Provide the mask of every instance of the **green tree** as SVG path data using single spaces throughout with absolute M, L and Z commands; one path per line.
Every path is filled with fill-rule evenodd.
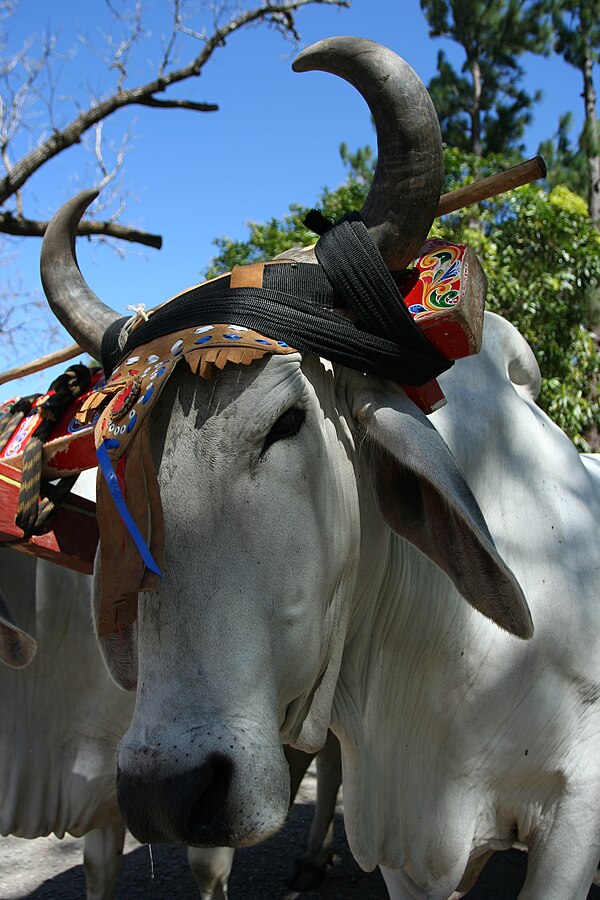
M 564 57 L 565 61 L 581 72 L 583 84 L 582 96 L 584 101 L 585 122 L 581 140 L 581 146 L 587 160 L 588 168 L 588 205 L 590 216 L 595 223 L 600 222 L 600 133 L 596 111 L 596 103 L 593 76 L 593 68 L 600 58 L 600 12 L 597 0 L 552 0 L 552 20 L 555 32 L 555 50 Z
M 592 437 L 600 429 L 600 404 L 597 387 L 600 356 L 594 334 L 589 329 L 600 277 L 600 236 L 588 217 L 585 201 L 561 184 L 547 192 L 543 187 L 533 184 L 445 217 L 434 224 L 433 234 L 472 244 L 480 256 L 488 278 L 487 308 L 499 313 L 514 324 L 530 343 L 541 369 L 542 381 L 539 403 L 582 450 L 591 448 L 585 435 Z M 484 176 L 503 168 L 501 156 L 481 160 L 450 149 L 446 154 L 446 188 L 452 189 L 476 172 Z
M 520 140 L 531 117 L 531 109 L 541 93 L 528 94 L 521 85 L 523 70 L 518 61 L 523 52 L 545 53 L 548 49 L 550 33 L 549 21 L 545 11 L 546 0 L 420 0 L 422 9 L 429 23 L 431 36 L 448 38 L 459 44 L 464 50 L 465 58 L 460 73 L 454 69 L 442 50 L 438 56 L 438 74 L 431 81 L 428 88 L 439 115 L 444 140 L 449 144 L 479 156 L 495 153 L 507 154 L 520 149 Z
M 589 189 L 589 172 L 585 155 L 582 150 L 580 140 L 576 146 L 572 143 L 570 133 L 573 122 L 573 117 L 570 111 L 559 117 L 557 132 L 550 138 L 544 141 L 539 145 L 538 154 L 542 156 L 546 163 L 548 171 L 547 180 L 551 188 L 560 184 L 564 185 L 587 200 Z
M 541 405 L 582 450 L 590 447 L 584 435 L 600 430 L 600 407 L 596 382 L 600 359 L 593 335 L 588 329 L 594 297 L 600 278 L 600 236 L 588 218 L 585 202 L 561 184 L 550 191 L 533 184 L 497 198 L 451 214 L 435 222 L 432 231 L 435 236 L 471 243 L 481 258 L 489 281 L 487 307 L 509 319 L 524 335 L 536 354 L 542 373 Z M 266 224 L 250 223 L 250 237 L 243 241 L 222 237 L 214 241 L 218 250 L 205 276 L 214 277 L 238 264 L 270 259 L 289 247 L 311 245 L 317 238 L 301 224 L 308 209 L 294 203 L 282 219 L 273 218 Z M 344 146 L 341 154 L 347 169 L 347 179 L 337 190 L 323 189 L 316 205 L 327 216 L 333 219 L 361 206 L 369 187 L 375 159 L 367 147 L 352 155 Z M 507 168 L 506 158 L 498 155 L 480 158 L 454 148 L 445 150 L 445 191 Z

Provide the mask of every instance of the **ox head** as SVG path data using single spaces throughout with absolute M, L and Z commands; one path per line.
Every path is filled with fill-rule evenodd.
M 282 743 L 316 751 L 325 741 L 347 636 L 369 626 L 369 607 L 388 586 L 394 532 L 412 543 L 448 574 L 468 603 L 520 638 L 531 635 L 531 621 L 521 590 L 497 553 L 481 513 L 450 452 L 429 422 L 395 384 L 294 352 L 226 369 L 208 382 L 179 365 L 170 378 L 150 416 L 149 436 L 164 511 L 165 539 L 164 577 L 155 591 L 141 595 L 137 624 L 101 640 L 112 675 L 124 686 L 137 689 L 136 713 L 119 749 L 119 796 L 127 824 L 140 839 L 239 846 L 262 840 L 282 825 L 289 803 L 289 781 Z M 437 207 L 441 185 L 441 143 L 435 110 L 415 73 L 394 54 L 365 40 L 342 38 L 321 42 L 300 55 L 294 68 L 332 71 L 354 84 L 368 101 L 377 126 L 379 151 L 376 176 L 361 215 L 390 270 L 405 267 L 426 237 Z M 89 290 L 76 265 L 72 235 L 90 194 L 68 203 L 49 227 L 42 254 L 43 283 L 54 311 L 77 341 L 96 357 L 106 328 L 118 317 Z M 401 591 L 392 592 L 401 608 Z

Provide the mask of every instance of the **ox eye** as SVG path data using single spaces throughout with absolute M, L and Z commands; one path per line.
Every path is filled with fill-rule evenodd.
M 277 441 L 291 437 L 297 434 L 301 427 L 305 419 L 305 411 L 299 408 L 293 407 L 284 412 L 276 421 L 266 437 L 261 455 L 265 453 L 270 446 Z

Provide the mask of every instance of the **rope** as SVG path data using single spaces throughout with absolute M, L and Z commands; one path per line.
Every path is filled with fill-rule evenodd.
M 48 531 L 56 513 L 67 496 L 70 492 L 78 477 L 78 473 L 61 479 L 56 485 L 48 484 L 46 488 L 46 496 L 41 499 L 34 531 L 33 533 L 37 535 L 42 534 Z
M 142 304 L 128 305 L 126 308 L 134 313 L 130 318 L 126 320 L 118 336 L 118 345 L 122 351 L 126 344 L 130 334 L 134 327 L 141 321 L 148 321 L 149 316 L 146 310 L 145 304 L 141 303 Z
M 23 530 L 27 539 L 33 535 L 37 519 L 40 496 L 43 440 L 35 434 L 31 436 L 25 447 L 23 455 L 22 476 L 18 502 L 18 509 L 15 521 L 18 527 Z

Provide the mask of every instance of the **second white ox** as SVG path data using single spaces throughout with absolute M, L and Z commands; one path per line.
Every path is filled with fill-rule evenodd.
M 69 834 L 85 837 L 84 860 L 88 900 L 112 900 L 121 866 L 125 827 L 117 805 L 114 784 L 115 745 L 129 723 L 132 712 L 131 697 L 110 681 L 98 652 L 89 614 L 90 578 L 7 548 L 0 552 L 0 664 L 0 699 L 2 722 L 0 729 L 0 834 L 33 839 L 53 832 L 59 837 Z M 11 609 L 1 599 L 2 590 L 11 604 Z
M 104 638 L 103 651 L 117 679 L 137 690 L 136 714 L 118 750 L 120 804 L 131 830 L 142 839 L 242 846 L 264 839 L 282 826 L 288 807 L 289 779 L 282 743 L 315 752 L 332 729 L 342 745 L 346 829 L 354 856 L 365 869 L 381 866 L 391 897 L 439 900 L 465 888 L 490 852 L 520 842 L 529 848 L 529 867 L 520 900 L 584 899 L 600 853 L 600 710 L 598 484 L 569 441 L 533 403 L 539 373 L 528 346 L 510 324 L 490 315 L 480 355 L 460 362 L 442 378 L 449 405 L 428 421 L 395 384 L 305 355 L 273 356 L 246 367 L 229 366 L 210 384 L 178 365 L 152 413 L 149 430 L 165 514 L 165 576 L 157 590 L 140 597 L 138 621 L 115 640 Z M 422 187 L 442 155 L 434 147 L 437 124 L 420 89 L 393 109 L 385 104 L 409 76 L 385 52 L 366 42 L 339 39 L 305 52 L 302 65 L 323 67 L 363 83 L 379 129 L 379 170 L 362 215 L 390 268 L 402 268 L 428 231 L 440 191 Z M 69 236 L 82 202 L 59 214 L 45 246 L 46 288 L 54 307 L 75 338 L 97 352 L 103 331 L 117 316 L 87 289 L 71 255 Z

